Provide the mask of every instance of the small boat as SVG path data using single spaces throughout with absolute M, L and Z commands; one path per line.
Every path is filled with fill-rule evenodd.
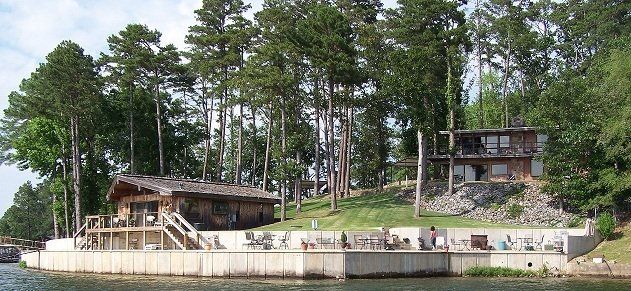
M 0 263 L 16 263 L 20 261 L 20 259 L 21 251 L 14 245 L 0 245 Z

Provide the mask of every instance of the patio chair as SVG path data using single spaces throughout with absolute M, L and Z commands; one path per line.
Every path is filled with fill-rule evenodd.
M 462 249 L 462 245 L 463 245 L 462 243 L 455 240 L 455 238 L 451 238 L 450 241 L 450 245 L 454 247 L 454 248 L 459 247 L 455 250 L 461 251 Z
M 425 248 L 425 242 L 423 238 L 422 237 L 418 237 L 418 239 L 419 245 L 418 250 L 424 250 Z
M 536 241 L 535 242 L 534 240 L 535 246 L 536 244 L 535 249 L 539 248 L 537 249 L 543 250 L 543 248 L 542 243 L 543 245 L 545 235 L 542 235 L 540 240 Z
M 369 240 L 371 249 L 379 249 L 380 251 L 382 244 L 382 240 L 376 235 L 370 235 Z
M 251 249 L 254 248 L 255 244 L 253 232 L 249 231 L 246 231 L 245 233 L 246 239 L 246 243 L 243 243 L 243 246 L 247 246 L 247 249 Z
M 507 234 L 506 237 L 507 235 L 506 245 L 510 247 L 511 250 L 514 250 L 514 247 L 516 243 L 516 241 L 512 241 L 511 238 L 511 236 Z
M 280 242 L 278 249 L 288 249 L 289 247 L 287 241 L 288 243 L 289 237 L 289 231 L 285 232 L 284 236 L 283 236 L 279 238 Z
M 147 215 L 146 218 L 146 226 L 153 226 L 155 222 L 155 216 L 151 215 Z
M 361 235 L 354 235 L 354 241 L 356 248 L 363 249 L 365 245 L 365 239 L 364 241 Z

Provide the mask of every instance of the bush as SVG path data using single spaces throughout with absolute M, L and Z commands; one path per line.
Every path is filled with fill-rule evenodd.
M 471 277 L 528 277 L 545 276 L 547 273 L 547 268 L 543 268 L 537 271 L 516 269 L 504 267 L 486 267 L 476 266 L 466 270 L 463 275 Z
M 27 265 L 25 261 L 19 261 L 18 267 L 19 266 L 21 268 L 27 268 Z
M 508 209 L 508 213 L 511 218 L 516 218 L 520 216 L 523 212 L 524 207 L 522 205 L 516 204 L 511 204 Z
M 568 227 L 573 228 L 581 226 L 583 223 L 584 225 L 584 220 L 582 217 L 578 216 L 573 216 L 568 223 Z
M 612 237 L 615 227 L 615 222 L 614 218 L 610 213 L 606 212 L 600 215 L 597 220 L 596 226 L 598 230 L 603 237 L 603 238 L 608 239 Z

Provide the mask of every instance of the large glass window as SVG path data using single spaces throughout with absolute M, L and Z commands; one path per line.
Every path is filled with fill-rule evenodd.
M 486 149 L 488 154 L 496 154 L 498 151 L 498 136 L 487 136 L 486 139 Z
M 501 152 L 504 153 L 505 153 L 509 150 L 510 144 L 510 136 L 500 136 L 499 144 Z
M 493 164 L 492 167 L 492 175 L 507 175 L 508 173 L 507 164 Z
M 213 201 L 213 213 L 216 214 L 227 214 L 229 209 L 229 205 L 227 202 L 217 201 Z

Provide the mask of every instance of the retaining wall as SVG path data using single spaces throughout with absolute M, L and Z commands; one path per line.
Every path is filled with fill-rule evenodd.
M 299 250 L 241 251 L 228 250 L 204 251 L 164 251 L 114 250 L 112 251 L 45 251 L 29 253 L 22 256 L 28 267 L 43 270 L 92 273 L 194 276 L 221 277 L 308 278 L 343 278 L 408 277 L 447 275 L 459 275 L 470 267 L 479 266 L 500 266 L 523 269 L 537 269 L 545 264 L 549 268 L 565 271 L 567 255 L 551 252 L 448 252 L 392 251 L 318 250 L 303 251 Z

